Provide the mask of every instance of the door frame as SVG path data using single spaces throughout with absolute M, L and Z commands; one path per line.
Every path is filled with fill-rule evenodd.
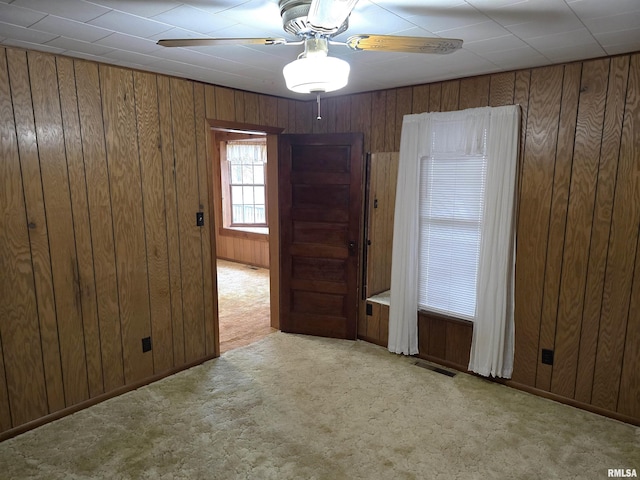
M 266 187 L 267 201 L 267 214 L 269 221 L 269 263 L 270 285 L 270 317 L 271 327 L 279 329 L 280 264 L 278 189 L 278 139 L 284 128 L 238 122 L 213 119 L 206 119 L 206 130 L 207 154 L 209 165 L 213 166 L 215 159 L 213 140 L 216 132 L 249 133 L 266 135 L 267 143 L 267 183 Z M 216 236 L 215 215 L 216 215 L 215 184 L 218 180 L 215 175 L 215 169 L 211 168 L 207 175 L 207 181 L 209 193 L 209 217 L 208 221 L 211 241 L 211 262 L 212 274 L 215 274 L 217 258 L 215 240 Z M 214 323 L 215 351 L 217 357 L 220 353 L 219 336 L 219 319 L 216 306 Z M 214 289 L 212 293 L 217 300 L 218 295 L 217 282 L 213 281 Z

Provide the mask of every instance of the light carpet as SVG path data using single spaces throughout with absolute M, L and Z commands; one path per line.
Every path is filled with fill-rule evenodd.
M 0 478 L 20 479 L 284 479 L 605 479 L 609 468 L 640 468 L 640 429 L 464 374 L 452 378 L 413 365 L 415 359 L 392 355 L 382 348 L 365 343 L 275 333 L 256 343 L 229 352 L 212 361 L 82 411 L 0 444 Z

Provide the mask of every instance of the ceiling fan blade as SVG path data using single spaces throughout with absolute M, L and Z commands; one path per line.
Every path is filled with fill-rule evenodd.
M 459 49 L 463 45 L 463 40 L 444 38 L 377 35 L 360 34 L 351 36 L 347 40 L 346 44 L 353 50 L 367 50 L 392 52 L 415 53 L 447 54 Z
M 324 33 L 333 33 L 338 30 L 349 16 L 358 1 L 359 0 L 312 0 L 307 17 L 308 23 L 317 31 Z
M 205 46 L 245 45 L 282 45 L 289 44 L 300 45 L 304 42 L 289 42 L 283 38 L 190 38 L 186 39 L 163 39 L 158 41 L 156 44 L 167 47 L 182 47 Z

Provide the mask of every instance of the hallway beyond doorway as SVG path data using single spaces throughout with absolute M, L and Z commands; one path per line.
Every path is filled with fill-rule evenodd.
M 220 353 L 252 343 L 275 331 L 270 325 L 269 270 L 224 260 L 217 259 L 219 328 L 220 336 Z

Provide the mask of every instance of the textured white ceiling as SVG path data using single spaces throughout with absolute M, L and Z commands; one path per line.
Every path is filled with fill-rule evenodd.
M 355 33 L 391 34 L 459 38 L 464 40 L 463 49 L 448 55 L 405 54 L 382 52 L 354 52 L 343 46 L 331 46 L 330 54 L 347 60 L 351 65 L 350 84 L 336 95 L 396 87 L 631 52 L 640 51 L 640 0 L 361 0 L 351 14 L 349 30 L 335 39 L 342 40 Z M 301 46 L 245 46 L 166 48 L 156 45 L 157 39 L 201 37 L 283 37 L 296 40 L 283 31 L 277 0 L 0 0 L 0 44 L 45 51 L 193 79 L 255 92 L 300 99 L 308 97 L 287 91 L 281 69 L 302 51 Z

